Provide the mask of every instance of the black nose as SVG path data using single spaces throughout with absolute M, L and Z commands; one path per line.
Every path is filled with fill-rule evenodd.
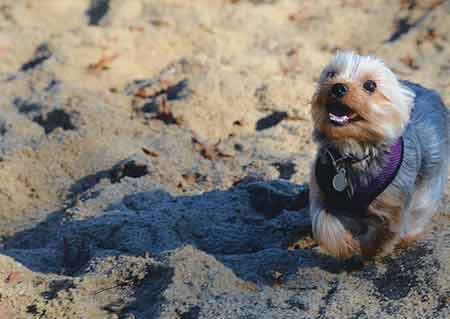
M 334 95 L 339 98 L 343 97 L 348 91 L 348 87 L 345 84 L 341 83 L 337 83 L 332 86 L 331 91 L 333 94 Z

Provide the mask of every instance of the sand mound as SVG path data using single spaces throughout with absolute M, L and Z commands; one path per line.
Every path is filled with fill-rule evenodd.
M 321 253 L 312 238 L 306 206 L 308 167 L 315 150 L 310 137 L 309 101 L 320 69 L 337 49 L 349 49 L 379 56 L 401 77 L 436 89 L 450 105 L 450 2 L 433 1 L 373 1 L 321 1 L 301 3 L 285 0 L 162 0 L 146 0 L 0 1 L 0 181 L 0 318 L 392 318 L 448 318 L 450 314 L 450 211 L 448 196 L 426 237 L 414 247 L 362 268 L 356 263 L 341 264 Z

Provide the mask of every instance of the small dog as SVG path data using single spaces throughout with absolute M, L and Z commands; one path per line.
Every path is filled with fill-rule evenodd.
M 338 259 L 347 259 L 353 256 L 360 256 L 367 259 L 377 255 L 384 255 L 401 242 L 413 242 L 431 219 L 446 188 L 450 150 L 450 116 L 447 108 L 437 93 L 407 81 L 400 81 L 379 59 L 350 53 L 338 53 L 322 71 L 312 103 L 313 137 L 318 146 L 317 156 L 312 166 L 310 184 L 310 213 L 315 237 L 323 248 Z

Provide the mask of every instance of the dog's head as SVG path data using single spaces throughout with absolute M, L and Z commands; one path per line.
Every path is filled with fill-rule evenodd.
M 359 55 L 351 53 L 337 53 L 321 73 L 317 88 L 312 103 L 312 115 L 315 133 L 324 136 L 331 141 L 349 140 L 350 139 L 361 142 L 376 143 L 382 141 L 391 140 L 401 135 L 408 120 L 415 94 L 401 84 L 393 72 L 384 65 L 382 61 L 372 57 Z

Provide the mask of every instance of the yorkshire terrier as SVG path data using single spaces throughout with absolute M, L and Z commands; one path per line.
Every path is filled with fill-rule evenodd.
M 450 150 L 450 113 L 438 94 L 419 85 L 398 79 L 392 71 L 376 58 L 349 53 L 337 53 L 322 72 L 312 101 L 313 137 L 318 146 L 317 156 L 312 166 L 310 184 L 310 212 L 314 235 L 322 248 L 338 259 L 347 259 L 357 255 L 364 259 L 385 255 L 401 242 L 412 243 L 430 221 L 446 188 Z

